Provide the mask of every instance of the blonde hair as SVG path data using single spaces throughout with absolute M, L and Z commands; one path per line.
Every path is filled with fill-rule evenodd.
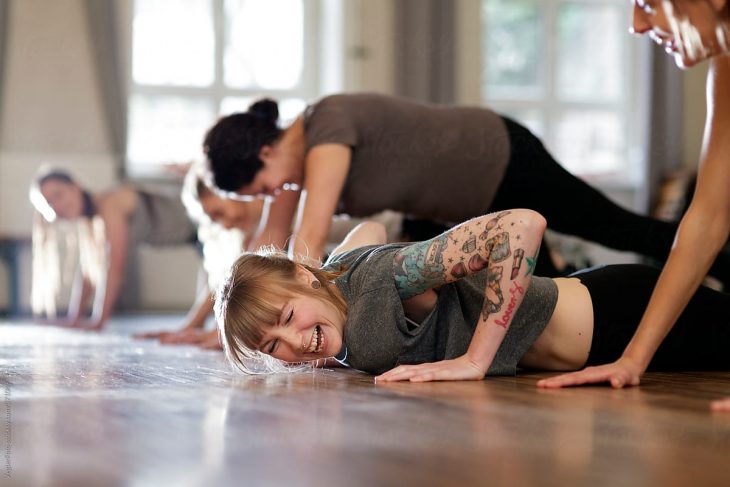
M 287 364 L 257 350 L 264 335 L 266 329 L 278 321 L 281 310 L 271 303 L 278 300 L 290 298 L 296 295 L 303 295 L 313 297 L 330 305 L 343 315 L 347 316 L 347 303 L 337 288 L 331 283 L 341 272 L 331 272 L 292 261 L 282 252 L 270 247 L 254 253 L 245 253 L 238 258 L 231 268 L 216 296 L 215 313 L 226 355 L 229 361 L 240 370 L 250 374 L 278 372 L 291 369 Z M 313 274 L 322 285 L 318 290 L 297 280 L 297 266 L 302 266 Z
M 105 278 L 106 268 L 106 248 L 105 227 L 102 219 L 96 216 L 86 214 L 72 221 L 59 221 L 40 191 L 40 187 L 43 182 L 54 179 L 71 184 L 76 184 L 68 174 L 60 170 L 42 167 L 31 186 L 28 194 L 36 212 L 34 216 L 32 236 L 32 274 L 31 307 L 34 314 L 56 317 L 61 290 L 70 288 L 78 272 L 95 287 Z M 85 197 L 89 206 L 90 198 L 87 192 Z

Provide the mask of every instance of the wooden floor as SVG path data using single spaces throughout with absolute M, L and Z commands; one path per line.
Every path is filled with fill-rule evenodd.
M 540 373 L 478 382 L 374 385 L 371 377 L 351 371 L 315 370 L 298 374 L 249 377 L 232 374 L 220 353 L 130 340 L 128 332 L 174 323 L 170 319 L 121 320 L 101 335 L 18 324 L 0 324 L 0 369 L 2 373 L 0 419 L 1 485 L 206 486 L 220 485 L 405 486 L 455 485 L 656 486 L 690 485 L 695 486 L 730 485 L 730 416 L 708 412 L 709 400 L 730 394 L 730 373 L 649 374 L 642 387 L 617 392 L 605 386 L 544 392 L 533 387 Z

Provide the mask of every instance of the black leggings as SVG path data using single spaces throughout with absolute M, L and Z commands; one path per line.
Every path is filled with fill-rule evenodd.
M 549 228 L 558 232 L 583 238 L 617 250 L 636 252 L 663 262 L 669 253 L 678 224 L 665 222 L 625 210 L 611 201 L 600 192 L 567 171 L 551 156 L 540 140 L 526 128 L 510 119 L 503 117 L 510 138 L 511 148 L 511 157 L 502 182 L 489 211 L 498 211 L 513 208 L 528 208 L 538 211 L 546 218 Z M 547 275 L 539 269 L 540 263 L 547 260 L 542 254 L 535 275 Z
M 539 212 L 546 218 L 549 228 L 558 232 L 579 237 L 618 250 L 635 252 L 663 263 L 668 256 L 678 227 L 678 223 L 669 223 L 623 209 L 597 190 L 564 169 L 551 155 L 536 136 L 520 124 L 506 117 L 502 117 L 509 135 L 511 155 L 504 176 L 493 201 L 487 212 L 493 212 L 516 208 L 527 208 Z M 421 221 L 405 221 L 403 231 L 416 241 L 428 239 L 448 228 Z M 546 277 L 555 277 L 563 274 L 552 264 L 546 244 L 543 241 L 534 274 Z M 709 272 L 724 283 L 730 283 L 730 253 L 723 251 L 717 258 Z
M 660 270 L 650 266 L 634 264 L 597 267 L 573 274 L 588 288 L 592 300 L 594 321 L 592 345 L 586 365 L 599 365 L 613 362 L 619 358 L 634 334 L 637 328 L 659 276 Z M 691 300 L 657 351 L 649 366 L 649 370 L 730 370 L 730 294 L 715 291 L 701 286 Z

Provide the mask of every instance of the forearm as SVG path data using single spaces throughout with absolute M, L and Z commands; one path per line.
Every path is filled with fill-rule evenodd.
M 246 250 L 250 252 L 254 252 L 264 246 L 270 246 L 272 245 L 278 249 L 284 249 L 287 241 L 291 233 L 291 215 L 287 219 L 286 215 L 281 216 L 274 212 L 273 216 L 267 208 L 262 215 L 262 220 L 254 236 L 247 246 Z
M 289 236 L 289 231 L 279 228 L 268 228 L 258 232 L 249 245 L 248 245 L 246 250 L 250 252 L 254 252 L 264 246 L 272 245 L 279 249 L 283 249 L 285 247 L 286 241 Z
M 127 260 L 127 250 L 126 245 L 121 248 L 112 244 L 110 250 L 109 264 L 102 282 L 97 286 L 92 320 L 95 322 L 96 326 L 102 327 L 107 320 L 111 317 L 120 294 L 125 273 L 125 269 Z
M 91 319 L 99 327 L 103 326 L 113 313 L 115 306 L 121 290 L 121 276 L 112 276 L 110 271 L 104 283 L 97 288 L 93 310 Z
M 695 211 L 687 213 L 680 226 L 675 245 L 662 272 L 637 330 L 634 336 L 624 352 L 624 357 L 633 361 L 643 370 L 647 368 L 656 351 L 673 326 L 703 280 L 715 258 L 727 239 L 728 233 L 727 225 L 712 218 L 707 218 Z
M 429 241 L 407 246 L 400 250 L 394 258 L 394 275 L 399 295 L 403 301 L 411 299 L 428 290 L 479 272 L 485 272 L 486 289 L 482 310 L 467 352 L 467 359 L 483 372 L 487 371 L 508 329 L 529 285 L 546 222 L 542 216 L 530 210 L 512 210 L 496 214 L 488 215 L 470 220 Z
M 708 110 L 697 185 L 694 198 L 686 214 L 681 221 L 675 243 L 635 335 L 625 351 L 624 357 L 633 361 L 645 370 L 659 346 L 676 321 L 707 273 L 713 261 L 726 242 L 730 231 L 730 198 L 726 187 L 730 179 L 730 139 L 727 135 L 730 126 L 730 60 L 717 58 L 712 60 L 707 89 L 707 100 Z
M 87 305 L 91 292 L 91 288 L 88 280 L 83 277 L 79 271 L 75 277 L 71 293 L 69 298 L 69 302 L 67 316 L 68 320 L 74 323 L 79 321 Z
M 505 223 L 510 230 L 507 240 L 511 255 L 506 256 L 500 255 L 495 256 L 495 251 L 491 252 L 487 269 L 487 285 L 481 314 L 478 323 L 466 354 L 468 358 L 486 374 L 511 325 L 512 321 L 524 298 L 526 291 L 530 285 L 533 271 L 544 229 L 544 222 L 531 217 L 525 218 L 518 215 L 514 222 L 505 217 Z
M 328 226 L 324 230 L 321 228 L 307 228 L 302 231 L 291 236 L 289 247 L 289 256 L 295 258 L 306 258 L 316 262 L 320 262 L 324 254 L 324 250 L 326 243 L 326 236 L 328 232 Z M 317 225 L 320 227 L 324 225 Z
M 292 223 L 299 199 L 300 192 L 290 191 L 285 191 L 272 203 L 266 203 L 262 213 L 260 222 L 255 235 L 247 249 L 249 251 L 257 251 L 261 246 L 273 245 L 277 248 L 284 249 L 288 238 L 291 235 Z

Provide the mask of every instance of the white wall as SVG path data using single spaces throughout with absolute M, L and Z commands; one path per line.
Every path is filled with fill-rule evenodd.
M 457 103 L 469 105 L 479 105 L 483 104 L 481 93 L 482 59 L 481 27 L 482 23 L 479 14 L 481 6 L 480 0 L 458 0 L 455 17 L 456 26 L 455 31 L 457 36 L 456 43 L 456 99 Z
M 80 0 L 58 0 L 51 2 L 40 0 L 15 0 L 10 3 L 4 90 L 3 97 L 3 111 L 0 115 L 0 234 L 22 237 L 30 236 L 32 211 L 27 201 L 27 186 L 40 163 L 45 162 L 71 166 L 83 182 L 96 186 L 110 184 L 113 172 L 101 108 L 101 101 L 92 70 L 90 48 L 86 35 L 86 25 Z
M 394 59 L 394 0 L 344 0 L 344 87 L 345 91 L 369 91 L 393 94 L 395 82 Z
M 114 158 L 107 135 L 100 92 L 97 83 L 83 0 L 11 0 L 8 23 L 7 54 L 3 92 L 3 110 L 0 114 L 0 236 L 30 239 L 32 212 L 27 196 L 27 188 L 38 166 L 44 162 L 69 168 L 82 184 L 93 190 L 107 188 L 115 182 Z M 143 280 L 144 297 L 142 305 L 147 307 L 184 309 L 193 301 L 198 262 L 194 250 L 172 251 L 175 258 L 149 251 L 140 255 Z M 28 305 L 30 266 L 29 254 L 23 251 L 21 285 L 24 306 Z M 8 291 L 6 273 L 4 268 L 0 273 L 0 305 L 6 304 Z

